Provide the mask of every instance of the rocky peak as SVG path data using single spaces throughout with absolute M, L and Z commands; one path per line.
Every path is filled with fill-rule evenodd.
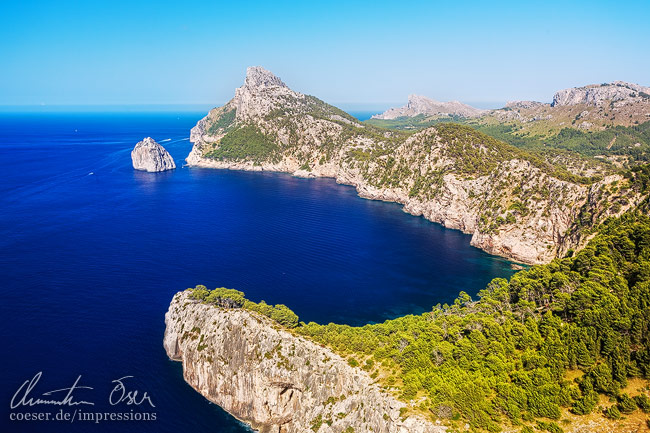
M 433 99 L 423 96 L 415 94 L 409 94 L 408 97 L 407 108 L 408 108 L 420 111 L 426 110 L 432 105 L 438 105 L 442 103 Z
M 295 105 L 304 99 L 304 95 L 292 90 L 278 77 L 269 71 L 259 66 L 248 67 L 244 85 L 236 89 L 234 98 L 227 105 L 236 110 L 236 119 L 240 122 L 263 117 L 276 108 L 285 107 Z
M 616 81 L 611 83 L 595 84 L 580 87 L 561 90 L 555 93 L 551 107 L 583 104 L 591 106 L 601 106 L 608 103 L 617 103 L 620 105 L 625 105 L 632 104 L 636 102 L 650 102 L 650 87 L 641 86 L 637 84 L 620 81 Z
M 421 114 L 429 116 L 442 115 L 452 115 L 466 117 L 474 117 L 479 115 L 485 111 L 470 106 L 457 101 L 443 102 L 437 101 L 427 97 L 414 94 L 408 96 L 407 105 L 399 108 L 391 108 L 384 113 L 372 116 L 375 119 L 394 119 L 400 117 L 413 117 Z
M 284 82 L 278 77 L 269 71 L 260 66 L 247 67 L 247 71 L 244 86 L 249 89 L 255 89 L 269 87 L 282 87 L 287 88 Z

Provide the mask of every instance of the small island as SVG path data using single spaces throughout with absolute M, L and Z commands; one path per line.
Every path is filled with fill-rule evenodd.
M 142 141 L 138 142 L 131 153 L 131 156 L 134 169 L 150 172 L 160 172 L 175 169 L 176 167 L 174 160 L 165 148 L 150 137 L 146 137 Z

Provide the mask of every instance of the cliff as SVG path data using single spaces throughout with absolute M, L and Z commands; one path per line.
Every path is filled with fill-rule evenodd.
M 187 160 L 189 165 L 215 168 L 281 171 L 304 177 L 332 177 L 341 183 L 355 186 L 361 197 L 402 203 L 405 211 L 472 235 L 471 244 L 491 253 L 527 263 L 544 263 L 584 244 L 587 230 L 605 217 L 619 215 L 640 201 L 640 194 L 626 187 L 626 179 L 617 175 L 603 176 L 602 180 L 592 183 L 581 180 L 582 170 L 573 172 L 564 164 L 554 164 L 462 125 L 439 124 L 413 134 L 380 128 L 362 123 L 342 111 L 315 98 L 292 90 L 270 72 L 257 67 L 249 68 L 244 85 L 236 90 L 234 98 L 225 105 L 214 109 L 192 129 L 191 138 L 194 146 Z
M 176 168 L 175 162 L 166 149 L 150 137 L 146 137 L 142 141 L 138 142 L 131 153 L 133 168 L 139 170 L 150 172 L 159 172 L 174 169 Z
M 551 104 L 528 101 L 509 102 L 504 108 L 490 111 L 484 114 L 478 121 L 483 124 L 506 123 L 514 125 L 518 135 L 524 137 L 537 136 L 543 138 L 551 138 L 564 129 L 572 129 L 588 131 L 601 131 L 616 127 L 635 127 L 650 120 L 650 87 L 619 81 L 610 83 L 594 84 L 557 91 L 553 96 Z M 589 139 L 584 139 L 585 148 L 590 148 Z
M 620 81 L 616 81 L 612 83 L 596 84 L 580 87 L 561 90 L 555 93 L 551 106 L 555 107 L 559 106 L 583 104 L 594 107 L 598 107 L 605 104 L 626 105 L 633 104 L 645 100 L 650 100 L 650 87 L 646 87 L 631 83 Z
M 322 433 L 345 432 L 407 433 L 443 432 L 447 429 L 415 416 L 401 418 L 400 409 L 406 406 L 375 384 L 365 371 L 351 366 L 343 359 L 329 350 L 311 341 L 293 334 L 265 316 L 243 309 L 225 309 L 190 299 L 188 290 L 175 295 L 165 316 L 164 346 L 169 358 L 182 362 L 184 379 L 194 388 L 209 400 L 219 405 L 234 416 L 262 432 L 293 433 L 313 430 Z
M 446 116 L 475 117 L 479 116 L 487 110 L 481 110 L 457 101 L 441 102 L 422 96 L 412 94 L 408 96 L 408 100 L 407 105 L 399 108 L 391 108 L 385 112 L 371 117 L 374 119 L 382 119 L 386 120 L 395 119 L 401 117 L 410 117 L 419 115 L 430 116 Z

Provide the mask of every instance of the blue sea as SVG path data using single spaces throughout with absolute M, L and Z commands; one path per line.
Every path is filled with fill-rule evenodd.
M 0 260 L 1 290 L 0 315 L 2 432 L 244 432 L 247 428 L 185 384 L 180 363 L 169 361 L 162 346 L 165 313 L 173 294 L 198 284 L 242 289 L 251 300 L 288 304 L 304 321 L 335 322 L 357 325 L 430 310 L 433 305 L 452 301 L 461 289 L 474 295 L 494 277 L 509 277 L 513 272 L 508 261 L 489 255 L 468 245 L 471 237 L 404 213 L 400 205 L 360 199 L 352 187 L 339 185 L 332 179 L 298 179 L 286 174 L 241 172 L 182 167 L 190 148 L 189 130 L 205 113 L 0 113 Z M 56 412 L 62 408 L 47 404 L 10 410 L 10 403 L 20 386 L 39 372 L 43 374 L 30 395 L 40 397 L 46 391 L 70 387 L 81 374 L 79 385 L 93 388 L 75 390 L 75 399 L 93 402 L 94 406 L 65 407 L 66 412 L 156 412 L 156 421 L 12 421 L 11 413 Z M 129 154 L 136 142 L 150 135 L 168 149 L 179 167 L 173 171 L 155 174 L 133 171 Z M 115 380 L 127 376 L 128 390 L 146 391 L 153 405 L 109 405 L 109 396 Z

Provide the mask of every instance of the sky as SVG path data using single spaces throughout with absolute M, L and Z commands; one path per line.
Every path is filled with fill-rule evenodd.
M 0 105 L 222 104 L 228 101 L 243 82 L 246 66 L 260 65 L 274 72 L 295 90 L 316 96 L 328 102 L 357 109 L 402 104 L 412 92 L 440 100 L 458 100 L 486 108 L 501 105 L 509 100 L 537 100 L 550 103 L 555 90 L 588 84 L 622 80 L 650 86 L 650 1 L 427 1 L 423 2 L 283 1 L 120 1 L 36 1 L 22 0 L 0 4 Z

